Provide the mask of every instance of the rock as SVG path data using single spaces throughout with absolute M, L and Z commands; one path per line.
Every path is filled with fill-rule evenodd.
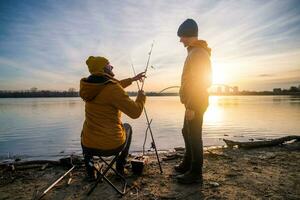
M 183 155 L 176 153 L 174 154 L 166 154 L 165 157 L 162 158 L 163 161 L 173 160 L 179 158 L 183 157 Z
M 72 180 L 71 176 L 68 180 L 67 185 L 70 185 Z
M 140 185 L 145 186 L 148 184 L 146 181 L 142 181 L 141 180 Z M 137 182 L 136 185 L 138 185 Z
M 276 156 L 276 154 L 267 152 L 268 153 L 266 153 L 263 155 L 259 155 L 258 158 L 263 160 L 266 159 L 274 159 Z
M 233 172 L 228 173 L 226 176 L 229 177 L 235 177 L 239 175 L 240 174 Z
M 220 184 L 216 182 L 212 182 L 212 181 L 208 183 L 210 186 L 215 187 L 219 187 L 220 185 Z
M 83 161 L 81 157 L 79 156 L 72 155 L 71 157 L 69 156 L 70 157 L 66 157 L 59 159 L 60 164 L 67 167 L 71 167 L 72 165 L 73 164 L 78 165 L 83 163 Z
M 254 139 L 264 141 L 268 139 L 264 138 L 256 138 Z
M 15 171 L 15 169 L 16 169 L 14 164 L 12 164 L 8 166 L 8 171 Z
M 236 168 L 238 167 L 233 166 L 232 168 L 231 166 L 231 170 L 238 172 L 241 172 L 243 170 Z
M 41 168 L 41 170 L 45 170 L 49 164 L 50 163 L 48 163 L 44 164 Z
M 255 165 L 259 164 L 258 163 L 258 162 L 253 160 L 249 160 L 249 163 Z
M 143 192 L 143 196 L 148 197 L 152 195 L 150 192 L 151 191 L 146 190 L 144 191 Z
M 160 185 L 161 186 L 166 186 L 166 183 L 165 182 L 161 182 Z
M 174 150 L 177 151 L 185 151 L 185 148 L 183 147 L 175 147 Z
M 172 194 L 162 194 L 164 195 L 160 195 L 158 199 L 177 199 L 176 195 Z

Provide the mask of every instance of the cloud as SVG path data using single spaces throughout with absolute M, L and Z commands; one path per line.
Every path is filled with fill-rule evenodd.
M 272 77 L 274 75 L 270 74 L 262 74 L 258 75 L 258 77 Z
M 299 49 L 300 45 L 300 10 L 297 1 L 240 1 L 144 1 L 140 2 L 124 1 L 63 1 L 29 1 L 23 2 L 13 0 L 8 3 L 0 2 L 0 19 L 1 23 L 0 40 L 0 75 L 1 89 L 19 88 L 24 86 L 17 80 L 21 79 L 31 85 L 39 84 L 43 87 L 54 89 L 72 86 L 77 88 L 79 78 L 88 75 L 85 63 L 86 58 L 90 55 L 102 55 L 107 57 L 115 67 L 118 78 L 124 78 L 132 75 L 131 68 L 131 59 L 138 71 L 142 71 L 145 66 L 150 45 L 155 40 L 151 64 L 157 67 L 153 73 L 154 79 L 149 79 L 147 90 L 159 90 L 158 80 L 164 85 L 180 83 L 180 75 L 186 52 L 176 35 L 177 27 L 185 18 L 193 18 L 199 23 L 199 37 L 207 40 L 213 51 L 214 71 L 222 71 L 226 76 L 226 80 L 230 82 L 238 82 L 246 76 L 253 77 L 245 87 L 260 88 L 262 83 L 255 82 L 254 74 L 267 75 L 282 72 L 281 76 L 298 67 L 300 55 Z M 11 86 L 6 83 L 4 88 L 3 82 L 8 79 Z M 270 76 L 259 76 L 266 78 Z
M 49 70 L 41 69 L 37 66 L 33 66 L 23 61 L 22 62 L 14 60 L 9 60 L 0 58 L 0 69 L 3 73 L 8 69 L 13 70 L 11 74 L 15 79 L 9 77 L 1 77 L 0 82 L 2 87 L 7 86 L 4 88 L 0 88 L 1 89 L 5 89 L 7 88 L 12 89 L 26 89 L 30 88 L 34 86 L 39 88 L 65 90 L 70 87 L 74 86 L 74 82 L 78 82 L 79 80 L 77 76 L 71 74 L 66 76 L 64 72 L 56 71 L 54 72 Z M 49 68 L 51 67 L 46 67 Z

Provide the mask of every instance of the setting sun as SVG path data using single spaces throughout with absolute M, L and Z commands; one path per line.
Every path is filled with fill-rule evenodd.
M 213 74 L 212 77 L 212 83 L 215 84 L 227 84 L 226 77 L 227 79 L 227 74 L 228 72 L 226 70 L 225 65 L 219 63 L 213 62 L 212 63 Z

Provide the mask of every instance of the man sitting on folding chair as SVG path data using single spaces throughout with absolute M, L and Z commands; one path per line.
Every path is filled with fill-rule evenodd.
M 94 171 L 95 168 L 89 164 L 94 156 L 110 156 L 117 155 L 116 160 L 116 170 L 119 174 L 124 175 L 124 168 L 131 141 L 132 127 L 128 124 L 122 124 L 121 119 L 121 112 L 122 112 L 134 119 L 138 118 L 142 113 L 146 98 L 143 91 L 139 91 L 135 101 L 131 100 L 124 89 L 134 81 L 141 80 L 145 77 L 144 72 L 137 75 L 135 77 L 126 79 L 119 81 L 113 78 L 115 73 L 111 72 L 113 68 L 105 57 L 98 57 L 90 56 L 86 62 L 86 63 L 91 74 L 89 77 L 81 79 L 80 84 L 80 96 L 85 102 L 85 119 L 81 136 L 81 142 L 86 168 L 88 177 L 91 181 L 96 179 Z

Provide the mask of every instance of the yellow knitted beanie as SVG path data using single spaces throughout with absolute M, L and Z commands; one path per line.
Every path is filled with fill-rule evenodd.
M 109 61 L 106 58 L 98 56 L 99 57 L 90 56 L 86 61 L 86 63 L 88 67 L 90 73 L 93 74 L 97 74 L 101 73 L 100 74 L 104 73 L 104 68 L 108 63 L 109 65 Z

